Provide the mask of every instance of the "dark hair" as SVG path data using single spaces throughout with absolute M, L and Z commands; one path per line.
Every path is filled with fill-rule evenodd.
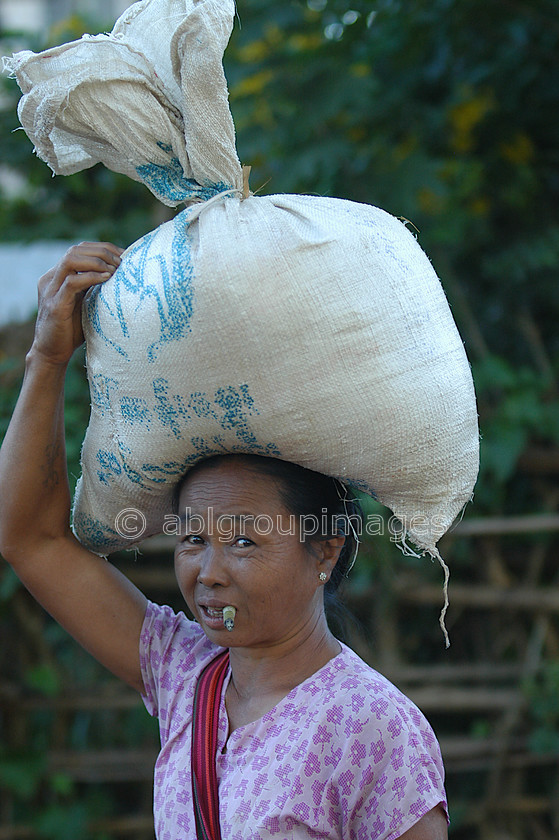
M 182 478 L 176 486 L 173 499 L 174 511 L 178 511 L 180 494 L 185 482 L 201 470 L 219 466 L 230 459 L 234 459 L 258 473 L 268 476 L 276 482 L 281 499 L 287 510 L 301 521 L 313 517 L 315 522 L 324 523 L 329 527 L 317 534 L 302 534 L 307 544 L 341 535 L 346 538 L 338 559 L 325 588 L 325 603 L 329 619 L 333 618 L 338 625 L 343 625 L 342 610 L 335 593 L 354 562 L 359 543 L 359 536 L 362 532 L 363 514 L 359 501 L 348 495 L 348 488 L 339 480 L 280 459 L 248 454 L 212 455 L 196 463 Z

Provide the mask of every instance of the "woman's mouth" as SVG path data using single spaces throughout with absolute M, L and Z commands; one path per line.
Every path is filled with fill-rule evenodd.
M 201 604 L 199 606 L 202 619 L 207 626 L 213 629 L 224 629 L 224 607 L 217 607 Z

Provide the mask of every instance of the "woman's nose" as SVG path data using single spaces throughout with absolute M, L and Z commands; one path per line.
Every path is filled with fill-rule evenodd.
M 227 574 L 223 549 L 209 545 L 203 553 L 200 567 L 198 575 L 198 579 L 201 584 L 209 588 L 218 585 L 227 585 Z

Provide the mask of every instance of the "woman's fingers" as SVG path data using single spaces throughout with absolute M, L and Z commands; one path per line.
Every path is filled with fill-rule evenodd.
M 81 305 L 85 294 L 90 287 L 106 282 L 114 273 L 120 264 L 123 249 L 111 243 L 83 242 L 70 248 L 54 268 L 45 273 L 39 281 L 39 305 L 34 344 L 35 350 L 58 364 L 67 362 L 76 348 L 84 341 L 81 326 Z
M 124 250 L 110 243 L 83 242 L 78 245 L 72 246 L 61 259 L 57 265 L 43 276 L 39 283 L 40 293 L 48 293 L 55 294 L 67 280 L 72 287 L 79 287 L 80 291 L 95 283 L 101 282 L 113 274 L 120 264 L 120 255 Z M 80 281 L 75 281 L 77 276 L 81 277 Z

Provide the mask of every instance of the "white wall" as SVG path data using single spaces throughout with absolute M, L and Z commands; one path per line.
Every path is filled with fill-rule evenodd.
M 39 277 L 55 264 L 68 248 L 70 243 L 56 241 L 52 242 L 38 242 L 30 244 L 0 244 L 0 327 L 8 323 L 25 321 L 35 312 L 37 303 L 37 284 Z
M 47 6 L 44 0 L 0 0 L 0 26 L 5 29 L 10 29 L 30 31 L 39 31 L 47 28 Z
M 51 25 L 75 12 L 81 12 L 102 23 L 116 19 L 128 6 L 132 5 L 132 0 L 0 0 L 0 28 L 37 32 L 47 29 Z

